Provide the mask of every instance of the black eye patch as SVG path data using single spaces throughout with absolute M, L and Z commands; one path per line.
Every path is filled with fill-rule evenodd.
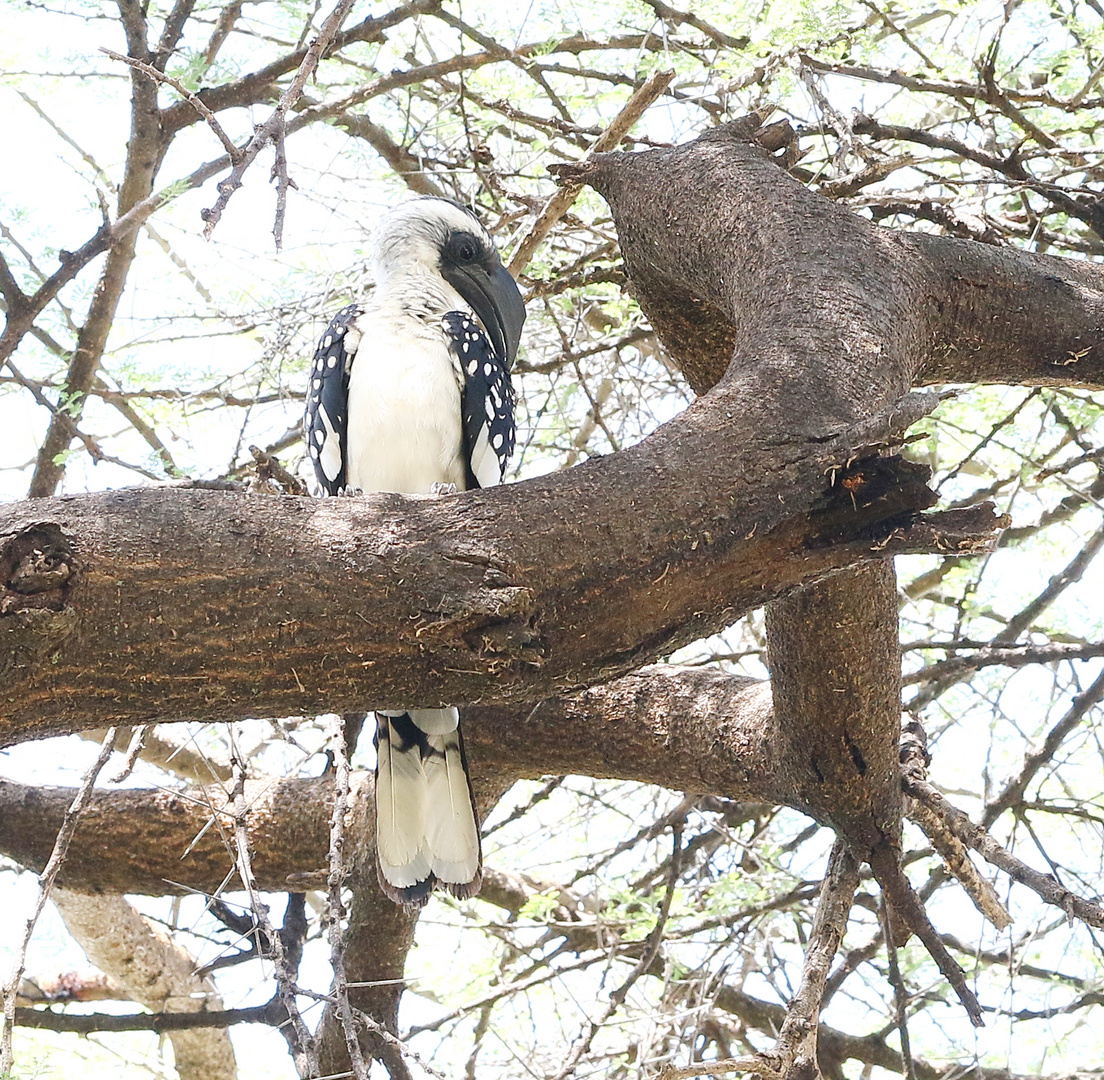
M 458 265 L 469 265 L 482 261 L 486 254 L 483 242 L 473 234 L 465 231 L 454 231 L 449 236 L 442 251 L 444 258 Z

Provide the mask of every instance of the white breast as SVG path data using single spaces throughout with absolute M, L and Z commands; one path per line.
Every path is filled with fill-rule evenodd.
M 392 312 L 369 310 L 356 321 L 361 335 L 350 377 L 348 404 L 347 483 L 366 491 L 429 493 L 434 483 L 451 483 L 461 490 L 466 487 L 462 442 L 461 376 L 449 352 L 439 323 L 395 318 Z

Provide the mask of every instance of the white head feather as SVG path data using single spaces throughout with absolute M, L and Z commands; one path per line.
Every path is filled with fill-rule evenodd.
M 442 246 L 454 232 L 469 232 L 493 250 L 493 241 L 486 229 L 472 212 L 449 200 L 432 197 L 422 197 L 401 203 L 392 209 L 379 221 L 373 235 L 373 254 L 378 282 L 382 284 L 389 278 L 411 274 L 438 275 Z

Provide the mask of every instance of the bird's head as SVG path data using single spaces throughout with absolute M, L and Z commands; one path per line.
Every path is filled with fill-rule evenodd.
M 378 279 L 382 283 L 399 276 L 439 275 L 465 300 L 480 320 L 496 353 L 512 365 L 516 356 L 525 315 L 524 304 L 515 281 L 502 264 L 489 233 L 472 211 L 446 198 L 422 197 L 399 204 L 382 218 L 375 231 L 373 246 Z

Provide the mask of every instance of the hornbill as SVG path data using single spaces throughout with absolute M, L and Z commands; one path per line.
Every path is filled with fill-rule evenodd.
M 500 483 L 515 442 L 514 395 L 510 377 L 526 312 L 517 285 L 499 259 L 490 235 L 472 211 L 447 199 L 423 197 L 397 205 L 382 218 L 371 241 L 377 281 L 368 303 L 347 305 L 332 319 L 315 353 L 307 393 L 305 426 L 308 452 L 324 495 L 374 491 L 439 494 Z M 383 892 L 396 902 L 421 905 L 438 883 L 462 899 L 478 892 L 481 873 L 479 833 L 456 708 L 412 708 L 398 711 L 377 710 L 376 840 L 378 875 Z

